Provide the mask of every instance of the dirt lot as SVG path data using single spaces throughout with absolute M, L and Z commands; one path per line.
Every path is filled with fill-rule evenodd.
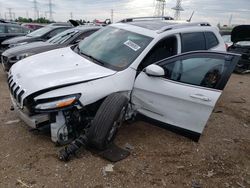
M 143 122 L 137 122 L 131 125 L 124 125 L 119 134 L 116 140 L 117 145 L 124 146 L 127 142 L 134 147 L 130 156 L 126 159 L 120 162 L 114 164 L 114 171 L 103 175 L 103 168 L 110 163 L 86 151 L 78 158 L 66 163 L 58 161 L 57 156 L 57 152 L 60 148 L 54 146 L 49 137 L 44 135 L 34 135 L 23 122 L 8 122 L 19 118 L 14 113 L 10 111 L 10 101 L 5 76 L 1 70 L 0 75 L 0 98 L 1 102 L 0 115 L 0 187 L 94 187 L 98 188 L 107 187 L 242 187 L 250 187 L 250 79 L 250 75 L 233 75 L 226 89 L 208 123 L 204 133 L 198 143 L 193 142 L 188 139 L 168 131 Z

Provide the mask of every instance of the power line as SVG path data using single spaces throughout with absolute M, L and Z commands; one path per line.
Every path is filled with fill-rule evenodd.
M 182 0 L 177 0 L 176 2 L 176 6 L 171 9 L 175 10 L 175 14 L 174 17 L 177 21 L 178 20 L 180 19 L 180 12 L 185 10 L 181 7 L 181 4 Z
M 10 20 L 14 20 L 15 18 L 15 14 L 16 13 L 12 12 L 12 8 L 7 8 L 8 12 L 5 13 L 5 19 L 7 19 L 7 14 L 9 19 Z
M 114 17 L 114 11 L 115 10 L 111 9 L 111 23 L 113 23 Z
M 38 6 L 38 4 L 36 0 L 34 0 L 33 3 L 34 8 L 33 6 L 34 12 L 34 19 L 38 19 L 39 17 L 39 12 L 37 4 Z
M 165 12 L 165 8 L 166 2 L 165 0 L 156 0 L 155 12 L 154 15 L 157 16 L 164 16 Z
M 49 14 L 49 20 L 52 21 L 53 21 L 53 13 L 54 13 L 52 9 L 53 9 L 53 7 L 52 0 L 49 0 L 49 5 L 48 3 L 49 7 L 49 12 L 48 10 Z

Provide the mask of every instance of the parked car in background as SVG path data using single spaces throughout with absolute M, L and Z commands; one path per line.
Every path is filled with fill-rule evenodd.
M 76 26 L 79 25 L 78 23 L 77 25 L 74 24 L 72 24 L 73 22 L 71 22 L 69 21 L 69 22 L 55 22 L 55 23 L 51 23 L 51 24 L 49 24 L 48 26 Z M 75 22 L 74 22 L 75 23 Z
M 24 36 L 11 38 L 11 39 L 3 41 L 1 44 L 1 46 L 3 50 L 7 50 L 9 48 L 26 44 L 32 42 L 41 41 L 45 41 L 66 30 L 72 28 L 72 26 L 54 26 L 48 25 L 48 26 L 41 28 L 28 34 Z
M 34 31 L 41 28 L 45 26 L 46 25 L 43 25 L 35 23 L 24 23 L 21 25 L 27 28 L 32 31 Z
M 15 37 L 22 36 L 26 35 L 30 30 L 24 27 L 17 24 L 7 23 L 0 23 L 0 44 L 5 40 Z M 0 56 L 5 49 L 4 47 L 0 45 Z
M 132 18 L 104 27 L 75 46 L 62 48 L 28 57 L 14 64 L 9 72 L 8 81 L 14 108 L 19 115 L 31 128 L 51 127 L 51 140 L 62 145 L 77 137 L 87 129 L 89 141 L 96 148 L 103 149 L 113 140 L 124 117 L 131 118 L 139 114 L 163 123 L 166 128 L 170 125 L 191 135 L 195 140 L 199 138 L 214 107 L 233 70 L 238 58 L 236 55 L 227 54 L 224 42 L 216 28 L 207 23 L 179 23 L 172 20 L 147 20 Z
M 231 34 L 231 40 L 233 43 L 228 49 L 229 52 L 237 53 L 242 54 L 242 57 L 236 67 L 235 72 L 240 73 L 249 73 L 250 71 L 250 25 L 242 25 L 234 27 Z
M 231 31 L 220 31 L 220 33 L 225 43 L 227 49 L 229 47 L 234 43 L 231 41 Z
M 80 26 L 73 28 L 65 31 L 44 42 L 42 41 L 29 43 L 24 45 L 11 48 L 5 51 L 2 55 L 2 61 L 4 68 L 5 71 L 9 71 L 10 67 L 15 63 L 20 60 L 29 56 L 30 56 L 47 51 L 64 47 L 71 45 L 76 44 L 82 40 L 95 32 L 101 28 L 102 27 L 94 26 Z

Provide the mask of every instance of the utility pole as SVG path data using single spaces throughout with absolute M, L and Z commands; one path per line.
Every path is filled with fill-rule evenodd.
M 70 12 L 70 19 L 73 20 L 73 12 Z
M 13 20 L 12 17 L 13 13 L 12 12 L 12 8 L 7 8 L 8 10 L 9 19 L 12 20 Z
M 166 0 L 156 0 L 155 12 L 154 15 L 157 16 L 164 16 L 165 14 L 165 10 Z
M 26 11 L 26 17 L 28 20 L 29 17 L 29 13 L 27 9 Z
M 171 9 L 175 10 L 175 15 L 174 16 L 175 20 L 179 20 L 180 19 L 180 15 L 181 11 L 185 11 L 184 10 L 181 6 L 181 4 L 182 0 L 176 0 L 176 6 Z
M 38 9 L 37 2 L 36 0 L 33 1 L 34 7 L 33 6 L 34 12 L 34 19 L 38 19 L 39 17 L 39 13 Z
M 53 9 L 53 7 L 52 0 L 49 0 L 49 20 L 52 21 L 53 21 L 53 13 L 54 13 L 52 9 Z
M 232 24 L 233 15 L 231 13 L 229 20 L 229 24 L 228 25 L 229 27 L 233 25 Z
M 113 23 L 114 15 L 114 11 L 115 10 L 111 9 L 111 23 Z

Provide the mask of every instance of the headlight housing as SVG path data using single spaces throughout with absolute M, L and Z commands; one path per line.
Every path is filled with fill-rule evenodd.
M 10 48 L 23 45 L 29 43 L 27 42 L 22 42 L 20 43 L 10 44 L 8 47 Z
M 33 53 L 26 53 L 22 54 L 15 56 L 15 59 L 18 60 L 18 61 L 23 59 L 29 56 L 33 55 Z
M 79 94 L 75 94 L 73 95 L 65 96 L 53 98 L 47 99 L 40 99 L 36 101 L 37 105 L 35 106 L 35 110 L 38 111 L 47 111 L 56 110 L 73 106 L 78 100 L 79 99 L 81 95 Z

